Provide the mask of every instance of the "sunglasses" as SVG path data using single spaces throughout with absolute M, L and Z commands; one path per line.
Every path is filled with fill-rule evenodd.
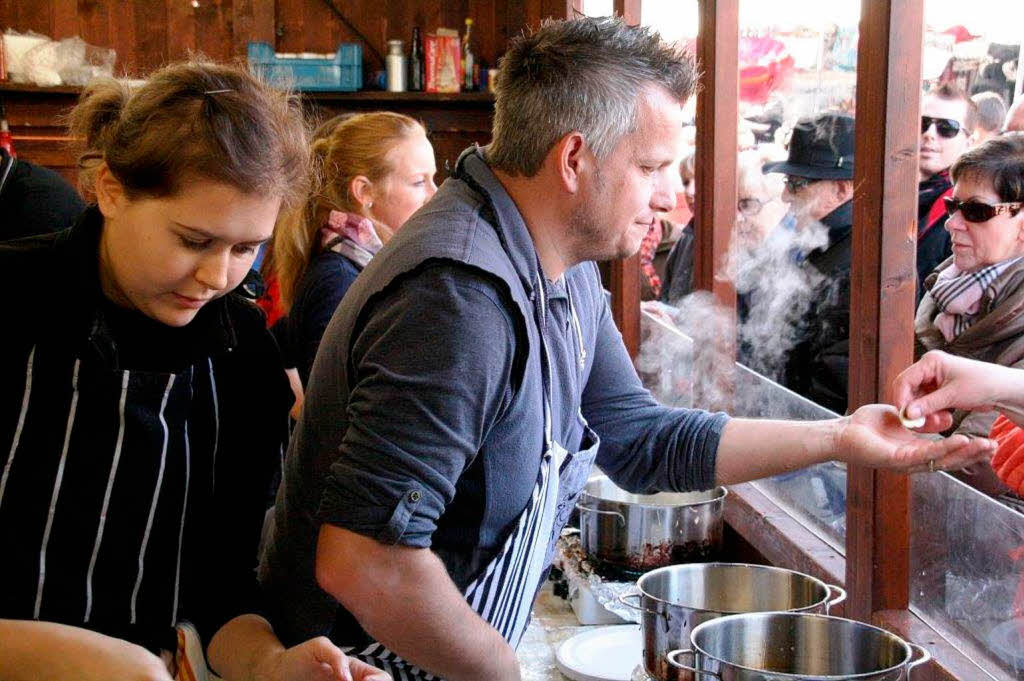
M 947 213 L 950 217 L 959 210 L 965 221 L 973 223 L 982 223 L 992 219 L 997 215 L 1005 211 L 1014 217 L 1024 206 L 1023 202 L 1007 202 L 995 204 L 987 204 L 982 202 L 971 200 L 963 202 L 951 197 L 943 197 Z
M 812 178 L 807 178 L 791 176 L 786 176 L 785 185 L 791 194 L 795 194 L 810 185 L 820 181 L 820 180 Z
M 951 119 L 926 116 L 921 116 L 921 133 L 923 134 L 928 131 L 933 124 L 934 124 L 939 135 L 944 138 L 949 139 L 956 137 L 964 127 L 958 121 Z

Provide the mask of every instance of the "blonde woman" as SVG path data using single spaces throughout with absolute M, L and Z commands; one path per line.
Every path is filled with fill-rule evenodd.
M 305 386 L 322 335 L 338 304 L 358 274 L 407 219 L 436 192 L 434 153 L 423 126 L 412 118 L 392 112 L 376 112 L 350 116 L 331 126 L 329 134 L 313 143 L 313 153 L 321 174 L 319 186 L 313 190 L 301 211 L 282 221 L 276 232 L 273 245 L 275 273 L 280 286 L 281 300 L 288 316 L 275 331 Z

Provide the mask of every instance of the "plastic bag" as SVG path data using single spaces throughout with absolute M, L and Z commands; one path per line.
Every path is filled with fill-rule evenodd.
M 40 86 L 85 85 L 94 78 L 112 76 L 116 54 L 114 50 L 89 45 L 78 37 L 54 41 L 38 34 L 22 34 L 9 30 L 4 34 L 5 54 L 10 76 L 13 81 L 31 83 Z
M 22 33 L 9 28 L 3 35 L 4 59 L 9 78 L 14 82 L 30 82 L 25 73 L 25 55 L 32 49 L 50 41 L 46 36 L 32 32 Z

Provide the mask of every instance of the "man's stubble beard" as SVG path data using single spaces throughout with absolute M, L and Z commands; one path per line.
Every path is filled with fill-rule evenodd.
M 604 198 L 605 183 L 599 168 L 595 175 L 594 186 L 590 196 L 582 200 L 572 211 L 569 218 L 568 229 L 574 262 L 595 261 L 604 261 L 627 257 L 634 253 L 620 253 L 619 245 L 616 235 L 604 231 L 599 214 L 603 205 L 608 200 Z

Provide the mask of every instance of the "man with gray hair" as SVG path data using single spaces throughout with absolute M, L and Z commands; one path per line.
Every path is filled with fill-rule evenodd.
M 975 93 L 971 98 L 977 108 L 976 123 L 972 145 L 977 145 L 1000 133 L 1007 111 L 1007 107 L 1004 99 L 999 93 L 991 91 Z
M 900 426 L 894 409 L 871 405 L 844 419 L 802 424 L 734 419 L 700 410 L 663 408 L 643 389 L 613 322 L 593 261 L 632 255 L 655 220 L 674 207 L 683 137 L 681 107 L 696 86 L 694 62 L 645 28 L 630 27 L 615 18 L 545 22 L 539 31 L 513 41 L 501 65 L 492 145 L 467 150 L 434 198 L 419 210 L 361 273 L 334 315 L 314 363 L 303 414 L 292 440 L 276 505 L 275 528 L 261 571 L 275 630 L 284 641 L 324 633 L 352 654 L 390 671 L 395 678 L 506 681 L 520 679 L 515 652 L 560 534 L 595 463 L 619 485 L 636 492 L 695 490 L 752 479 L 831 459 L 898 468 L 959 467 L 991 450 L 987 440 L 921 441 Z

